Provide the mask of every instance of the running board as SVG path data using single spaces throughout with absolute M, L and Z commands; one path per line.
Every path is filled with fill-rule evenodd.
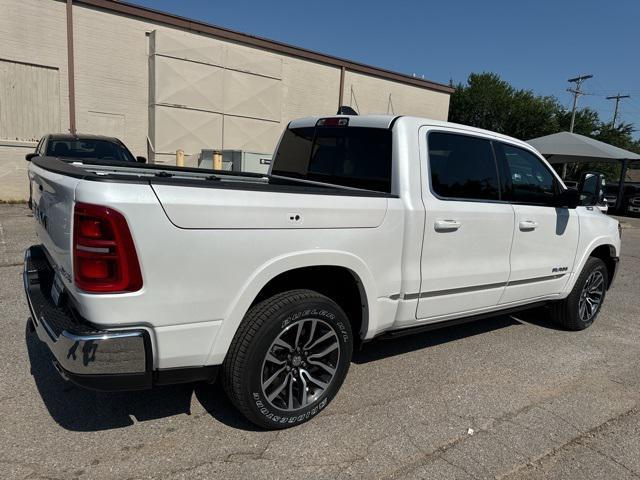
M 488 318 L 512 314 L 518 312 L 538 308 L 547 305 L 550 301 L 546 300 L 533 303 L 484 313 L 471 316 L 458 318 L 421 325 L 387 331 L 382 333 L 373 339 L 392 339 L 414 334 L 448 327 L 472 322 Z

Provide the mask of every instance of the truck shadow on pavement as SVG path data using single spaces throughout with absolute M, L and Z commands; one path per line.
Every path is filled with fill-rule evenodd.
M 511 315 L 500 315 L 457 325 L 450 326 L 396 338 L 375 340 L 369 343 L 364 344 L 360 351 L 355 351 L 352 361 L 357 364 L 361 364 L 443 344 L 505 328 L 525 324 L 529 324 L 544 328 L 555 330 L 559 329 L 551 320 L 549 313 L 543 308 L 527 310 Z
M 262 430 L 248 421 L 231 405 L 218 382 L 214 386 L 202 383 L 159 387 L 139 392 L 98 392 L 84 389 L 62 379 L 52 364 L 51 354 L 35 334 L 27 331 L 25 340 L 32 374 L 37 388 L 50 415 L 63 428 L 73 431 L 97 431 L 128 427 L 135 423 L 161 419 L 178 415 L 192 415 L 192 402 L 196 399 L 208 414 L 218 421 L 230 427 L 242 430 L 257 431 Z M 517 318 L 503 315 L 469 323 L 387 340 L 377 340 L 370 344 L 365 344 L 361 350 L 354 352 L 353 363 L 361 364 L 446 343 L 508 327 L 523 325 L 519 320 L 542 327 L 554 328 L 544 314 L 527 312 L 519 314 Z M 203 413 L 195 413 L 196 418 Z
M 218 384 L 210 385 L 202 383 L 155 387 L 151 390 L 132 392 L 97 392 L 78 387 L 70 382 L 63 380 L 52 364 L 52 357 L 46 346 L 38 339 L 36 333 L 26 333 L 26 343 L 32 375 L 39 393 L 51 417 L 63 428 L 73 431 L 97 431 L 128 427 L 137 422 L 142 422 L 180 415 L 192 415 L 192 404 L 194 396 L 210 416 L 231 427 L 246 430 L 259 430 L 239 413 L 234 408 L 227 399 L 222 389 Z

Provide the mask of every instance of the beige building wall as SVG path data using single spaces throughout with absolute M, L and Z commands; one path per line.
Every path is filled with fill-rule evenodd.
M 148 155 L 150 133 L 159 139 L 181 128 L 187 148 L 196 151 L 201 148 L 239 149 L 270 154 L 282 130 L 290 120 L 305 116 L 335 114 L 338 106 L 340 75 L 339 68 L 203 35 L 144 20 L 77 4 L 73 6 L 77 132 L 117 135 L 127 144 L 135 155 Z M 69 128 L 66 23 L 66 2 L 51 0 L 0 0 L 0 58 L 57 69 L 59 93 L 59 131 L 66 132 Z M 361 113 L 387 113 L 421 115 L 439 119 L 447 119 L 448 94 L 346 71 L 342 104 L 351 104 Z M 176 60 L 196 62 L 213 65 L 223 70 L 219 81 L 207 78 L 193 82 L 195 91 L 187 92 L 189 113 L 177 112 L 185 92 L 170 92 L 158 77 L 153 85 L 150 71 L 150 38 L 152 32 L 174 38 L 182 37 L 182 41 L 169 46 L 163 51 L 167 65 Z M 24 156 L 35 144 L 25 137 L 19 145 L 0 138 L 0 199 L 26 197 L 28 193 L 26 178 L 22 178 L 25 169 Z M 175 142 L 159 140 L 160 147 L 165 150 L 164 161 L 171 161 Z M 162 89 L 163 103 L 159 108 L 150 108 L 154 89 Z M 185 68 L 186 75 L 203 74 L 203 69 Z M 24 27 L 37 24 L 37 31 Z M 203 104 L 196 104 L 199 93 Z M 32 135 L 36 138 L 48 131 Z
M 24 128 L 24 118 L 30 117 L 34 118 L 35 112 L 26 112 L 22 119 L 3 118 L 2 136 L 11 138 L 0 138 L 0 200 L 20 200 L 28 197 L 27 164 L 24 158 L 25 154 L 33 151 L 36 144 L 35 140 L 47 132 L 37 130 L 52 124 L 64 132 L 69 128 L 66 34 L 66 16 L 64 3 L 53 1 L 31 0 L 0 0 L 0 59 L 31 64 L 37 67 L 47 67 L 51 70 L 56 70 L 58 86 L 59 102 L 57 113 L 59 121 L 50 118 L 44 123 L 39 118 L 31 128 Z M 38 28 L 27 28 L 34 25 Z M 31 78 L 37 77 L 36 73 Z
M 148 39 L 147 34 L 153 27 L 134 19 L 83 6 L 76 5 L 73 9 L 74 32 L 76 110 L 76 129 L 81 133 L 107 134 L 116 132 L 103 132 L 97 130 L 97 114 L 116 116 L 120 119 L 117 128 L 124 132 L 121 139 L 135 155 L 147 156 L 148 108 Z
M 334 67 L 288 57 L 284 57 L 283 65 L 284 77 L 286 81 L 283 88 L 283 105 L 282 118 L 283 128 L 293 119 L 314 115 L 331 115 L 337 112 L 339 97 L 340 69 Z
M 292 119 L 314 114 L 333 114 L 337 110 L 340 69 L 219 40 L 209 37 L 178 31 L 155 30 L 151 35 L 151 95 L 150 130 L 156 152 L 156 161 L 173 161 L 172 154 L 178 148 L 184 149 L 187 154 L 196 154 L 202 149 L 235 149 L 263 153 L 271 153 L 285 125 Z
M 58 69 L 59 75 L 60 110 L 60 127 L 62 131 L 68 131 L 69 125 L 67 65 L 66 16 L 65 3 L 56 1 L 36 0 L 0 0 L 0 59 L 29 63 Z
M 423 117 L 446 121 L 448 117 L 449 101 L 449 94 L 429 90 L 400 83 L 347 71 L 345 77 L 343 96 L 343 104 L 351 106 L 362 115 L 367 114 L 384 114 L 407 115 Z

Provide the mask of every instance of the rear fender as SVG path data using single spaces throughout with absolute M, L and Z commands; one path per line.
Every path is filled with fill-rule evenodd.
M 298 268 L 321 266 L 332 266 L 346 268 L 352 272 L 365 294 L 367 304 L 369 323 L 363 328 L 366 330 L 372 328 L 371 321 L 376 318 L 377 295 L 373 276 L 364 262 L 357 256 L 344 252 L 325 250 L 314 250 L 294 253 L 272 259 L 258 268 L 243 287 L 231 304 L 231 308 L 225 316 L 209 356 L 207 364 L 218 364 L 222 363 L 238 328 L 243 318 L 255 299 L 268 282 L 279 275 Z

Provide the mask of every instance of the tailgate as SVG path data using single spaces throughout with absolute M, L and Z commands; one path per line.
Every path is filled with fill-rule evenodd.
M 29 177 L 31 197 L 30 203 L 36 226 L 36 234 L 48 253 L 53 266 L 67 284 L 72 283 L 71 240 L 75 189 L 79 179 L 47 171 L 31 163 L 29 169 Z

